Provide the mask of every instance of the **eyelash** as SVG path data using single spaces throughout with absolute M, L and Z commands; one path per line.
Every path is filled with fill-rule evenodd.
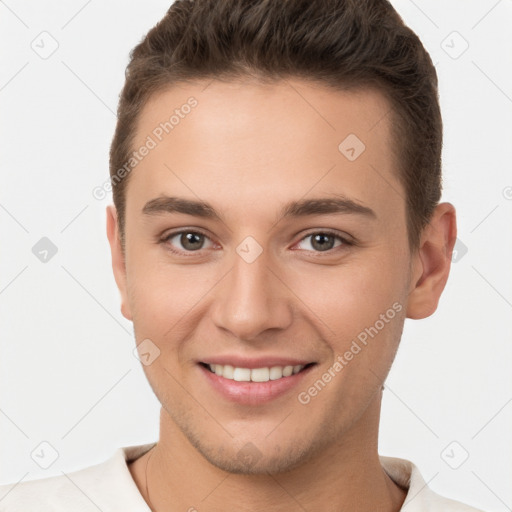
M 331 236 L 341 241 L 341 245 L 325 251 L 306 251 L 316 254 L 314 255 L 329 254 L 333 255 L 333 253 L 348 247 L 357 245 L 356 243 L 342 236 L 338 233 L 328 229 L 323 230 L 318 230 L 310 232 L 304 235 L 297 243 L 302 242 L 309 237 L 320 234 L 324 235 Z M 195 251 L 177 250 L 173 248 L 169 243 L 168 245 L 169 240 L 176 236 L 188 233 L 200 235 L 205 237 L 213 243 L 209 236 L 199 229 L 195 228 L 196 229 L 174 231 L 165 235 L 160 241 L 160 243 L 166 244 L 168 250 L 178 255 L 188 257 L 195 256 L 203 250 L 201 249 Z
M 322 254 L 327 254 L 331 255 L 338 252 L 338 251 L 346 249 L 351 246 L 356 246 L 355 242 L 348 239 L 342 236 L 335 231 L 328 229 L 320 230 L 312 231 L 304 235 L 299 241 L 299 243 L 303 241 L 309 237 L 320 234 L 330 236 L 340 241 L 341 241 L 341 245 L 325 251 L 306 251 L 312 253 L 316 256 L 321 257 Z

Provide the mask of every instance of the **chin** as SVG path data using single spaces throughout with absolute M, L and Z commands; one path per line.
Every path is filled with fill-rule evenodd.
M 290 471 L 304 464 L 309 458 L 308 453 L 303 450 L 290 450 L 283 452 L 278 445 L 275 447 L 278 453 L 267 454 L 260 451 L 252 442 L 247 443 L 238 450 L 231 447 L 229 453 L 225 450 L 217 450 L 210 448 L 204 451 L 200 445 L 195 447 L 209 463 L 222 470 L 232 474 L 249 475 L 265 475 L 282 473 Z
M 264 437 L 262 439 L 242 440 L 234 438 L 229 442 L 223 441 L 217 444 L 206 436 L 195 436 L 185 432 L 184 433 L 190 442 L 201 456 L 214 466 L 228 473 L 246 475 L 265 475 L 289 472 L 305 464 L 324 448 L 325 439 L 321 438 L 315 441 L 304 439 L 287 438 L 283 440 L 276 440 L 274 444 Z

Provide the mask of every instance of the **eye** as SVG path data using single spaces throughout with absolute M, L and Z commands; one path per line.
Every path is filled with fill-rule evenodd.
M 211 247 L 215 244 L 203 233 L 195 231 L 182 231 L 180 232 L 170 233 L 164 237 L 162 241 L 171 246 L 170 248 L 175 252 L 192 252 Z
M 297 246 L 300 249 L 309 251 L 322 252 L 329 251 L 343 245 L 352 245 L 351 243 L 339 235 L 328 231 L 322 231 L 309 234 L 301 240 Z

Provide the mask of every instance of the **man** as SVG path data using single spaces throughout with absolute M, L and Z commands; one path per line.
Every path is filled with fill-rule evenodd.
M 136 341 L 147 378 L 162 405 L 158 443 L 120 449 L 108 462 L 71 474 L 2 488 L 0 510 L 245 511 L 469 511 L 477 509 L 440 497 L 429 490 L 415 466 L 408 461 L 379 456 L 377 443 L 382 389 L 399 344 L 405 318 L 420 319 L 433 315 L 448 277 L 456 232 L 455 208 L 449 203 L 440 203 L 442 130 L 435 69 L 422 45 L 385 0 L 323 0 L 188 0 L 177 1 L 132 53 L 119 106 L 117 129 L 112 143 L 110 168 L 115 206 L 107 208 L 107 230 L 123 316 L 133 322 Z

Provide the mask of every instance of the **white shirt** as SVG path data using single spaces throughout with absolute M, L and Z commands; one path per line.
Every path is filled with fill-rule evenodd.
M 106 462 L 66 474 L 35 480 L 0 486 L 0 512 L 151 512 L 132 478 L 127 462 L 137 459 L 156 444 L 150 443 L 142 445 L 119 448 Z M 472 507 L 440 496 L 428 488 L 416 466 L 409 461 L 402 459 L 380 456 L 381 465 L 388 475 L 399 485 L 409 490 L 401 510 L 405 512 L 483 512 Z

